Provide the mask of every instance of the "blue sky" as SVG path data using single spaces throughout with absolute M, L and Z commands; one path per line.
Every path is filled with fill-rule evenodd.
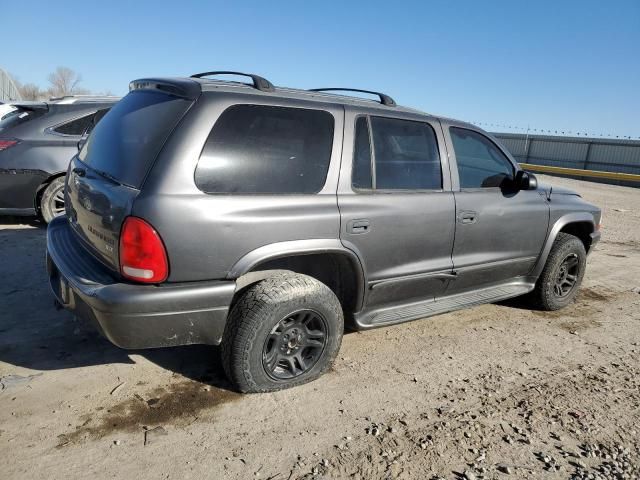
M 60 64 L 82 73 L 82 87 L 125 95 L 130 80 L 146 76 L 180 76 L 206 70 L 225 69 L 256 72 L 278 85 L 297 87 L 346 86 L 384 91 L 400 103 L 433 113 L 481 123 L 488 130 L 515 131 L 490 124 L 576 132 L 640 137 L 640 0 L 589 1 L 423 1 L 365 2 L 215 1 L 61 1 L 0 0 L 2 43 L 0 66 L 22 81 L 47 86 L 46 76 Z

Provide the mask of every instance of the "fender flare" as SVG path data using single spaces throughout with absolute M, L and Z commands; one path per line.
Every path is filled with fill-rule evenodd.
M 593 214 L 589 212 L 578 212 L 566 214 L 557 219 L 550 230 L 545 243 L 538 260 L 534 268 L 530 274 L 537 279 L 541 273 L 546 263 L 547 258 L 558 234 L 567 225 L 573 223 L 582 223 L 586 222 L 591 224 L 592 228 L 592 232 L 595 231 L 595 220 Z
M 273 260 L 286 257 L 319 254 L 337 254 L 346 256 L 357 275 L 357 294 L 356 305 L 361 309 L 365 294 L 366 276 L 363 262 L 357 252 L 347 248 L 337 239 L 308 239 L 306 240 L 297 240 L 274 243 L 262 246 L 249 252 L 236 261 L 227 275 L 227 279 L 236 280 L 248 274 L 261 264 Z M 258 280 L 264 279 L 265 275 L 257 274 L 244 282 L 236 282 L 243 287 Z

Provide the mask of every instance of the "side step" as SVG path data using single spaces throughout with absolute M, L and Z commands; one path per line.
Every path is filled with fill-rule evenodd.
M 377 309 L 362 312 L 355 315 L 355 321 L 359 329 L 366 329 L 390 325 L 437 315 L 477 305 L 496 302 L 528 293 L 534 288 L 535 284 L 519 282 L 501 285 L 453 295 L 434 300 L 419 301 L 406 304 L 382 307 Z

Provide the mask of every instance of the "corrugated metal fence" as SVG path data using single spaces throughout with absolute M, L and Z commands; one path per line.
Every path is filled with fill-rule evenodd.
M 623 173 L 640 174 L 640 140 L 621 140 L 522 134 L 500 133 L 493 133 L 504 145 L 508 149 L 518 162 L 529 164 Z M 595 181 L 639 187 L 638 182 L 628 182 L 619 180 L 599 179 Z

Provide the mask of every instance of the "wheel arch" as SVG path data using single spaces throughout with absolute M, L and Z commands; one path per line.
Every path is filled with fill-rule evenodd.
M 593 214 L 589 212 L 577 212 L 561 216 L 553 225 L 550 230 L 540 256 L 532 273 L 536 278 L 540 275 L 543 269 L 554 242 L 560 232 L 567 233 L 575 236 L 583 242 L 586 251 L 589 252 L 592 240 L 591 235 L 596 230 L 596 222 Z
M 319 240 L 301 240 L 272 244 L 261 247 L 247 254 L 235 263 L 227 277 L 236 280 L 236 293 L 233 301 L 246 288 L 262 280 L 286 271 L 308 275 L 324 283 L 336 294 L 346 314 L 354 313 L 362 308 L 365 289 L 365 275 L 361 260 L 356 253 L 344 247 L 339 240 L 321 239 Z
M 33 201 L 34 202 L 34 206 L 35 212 L 39 214 L 41 209 L 40 206 L 41 198 L 44 191 L 55 179 L 66 176 L 66 171 L 58 172 L 50 175 L 40 184 L 36 190 Z

